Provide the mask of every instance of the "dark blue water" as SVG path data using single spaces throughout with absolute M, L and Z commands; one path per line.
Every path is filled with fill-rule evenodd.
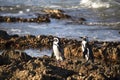
M 82 17 L 86 19 L 87 21 L 87 25 L 82 25 L 76 22 L 68 20 L 61 20 L 51 19 L 51 22 L 49 23 L 43 23 L 39 24 L 35 23 L 0 23 L 0 29 L 5 30 L 10 34 L 15 34 L 24 35 L 28 34 L 37 35 L 45 34 L 43 35 L 54 35 L 59 37 L 74 38 L 79 40 L 79 37 L 82 36 L 87 36 L 92 40 L 114 41 L 120 41 L 120 33 L 119 35 L 120 29 L 120 1 L 118 0 L 105 0 L 107 1 L 101 0 L 0 0 L 0 15 L 5 16 L 15 16 L 31 18 L 32 17 L 36 17 L 35 13 L 42 13 L 41 10 L 45 8 L 49 8 L 60 9 L 64 10 L 65 12 L 66 13 L 72 16 L 76 19 Z

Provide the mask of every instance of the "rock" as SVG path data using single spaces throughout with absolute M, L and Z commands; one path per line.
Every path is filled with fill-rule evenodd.
M 5 43 L 5 49 L 11 49 L 12 47 L 13 45 L 14 47 L 14 41 L 9 41 Z
M 34 58 L 31 57 L 25 53 L 19 50 L 15 50 L 16 48 L 20 49 L 24 49 L 31 48 L 39 49 L 43 48 L 50 49 L 52 48 L 52 41 L 50 41 L 54 36 L 49 35 L 51 36 L 42 35 L 36 36 L 32 35 L 20 36 L 14 35 L 16 36 L 9 36 L 12 37 L 8 40 L 6 40 L 0 39 L 0 48 L 1 50 L 6 48 L 6 49 L 0 56 L 0 79 L 3 80 L 17 80 L 15 79 L 21 80 L 28 79 L 33 80 L 37 79 L 44 80 L 63 80 L 61 79 L 68 80 L 77 80 L 81 79 L 81 80 L 85 79 L 90 80 L 94 79 L 96 80 L 100 79 L 101 80 L 106 80 L 120 79 L 120 56 L 119 52 L 120 48 L 120 42 L 100 42 L 98 41 L 90 43 L 91 46 L 95 57 L 95 62 L 93 63 L 87 62 L 89 63 L 82 64 L 83 61 L 84 63 L 84 59 L 82 59 L 81 45 L 81 41 L 74 40 L 72 39 L 60 38 L 61 44 L 63 45 L 64 49 L 64 54 L 66 59 L 62 62 L 56 61 L 56 59 L 46 56 Z M 18 47 L 15 46 L 18 45 Z
M 95 78 L 92 76 L 90 76 L 85 79 L 87 80 L 93 80 Z
M 6 31 L 2 30 L 0 30 L 0 38 L 5 39 L 9 39 L 10 37 L 7 33 Z
M 1 38 L 0 47 L 2 49 L 15 49 L 15 48 L 19 49 L 34 48 L 47 48 L 51 49 L 52 47 L 52 40 L 54 36 L 38 35 L 40 36 L 28 35 L 24 36 L 12 35 L 11 37 L 10 35 L 10 40 L 2 40 Z M 120 47 L 119 49 L 119 44 L 120 42 L 92 42 L 92 44 L 91 45 L 94 56 L 96 58 L 104 60 L 111 60 L 115 61 L 116 60 L 120 57 L 118 53 L 119 53 Z M 64 54 L 66 58 L 69 57 L 80 57 L 81 59 L 82 55 L 81 46 L 81 42 L 76 40 L 70 39 L 60 38 L 62 46 L 64 47 Z M 4 34 L 4 35 L 9 36 L 5 31 Z M 99 45 L 99 46 L 97 45 L 98 43 Z M 1 34 L 0 35 L 3 37 Z
M 23 61 L 27 61 L 31 59 L 31 57 L 25 53 L 20 51 L 14 50 L 8 50 L 4 51 L 1 55 L 3 58 L 3 60 L 7 62 L 8 61 L 9 63 L 10 60 Z
M 2 62 L 3 60 L 2 56 L 0 54 L 0 65 L 1 65 L 5 64 Z
M 10 35 L 11 38 L 18 38 L 20 36 L 16 34 L 13 35 Z
M 33 35 L 26 35 L 25 37 L 29 39 L 30 38 L 35 38 L 35 36 Z
M 68 19 L 72 17 L 66 14 L 59 13 L 55 14 L 57 13 L 53 13 L 49 15 L 51 16 L 50 17 L 58 19 Z
M 79 21 L 86 21 L 86 19 L 84 18 L 79 18 Z
M 4 16 L 0 16 L 0 22 L 35 22 L 39 23 L 44 22 L 50 22 L 50 20 L 48 16 L 47 15 L 39 14 L 40 15 L 36 18 L 24 18 L 18 17 Z
M 72 80 L 72 78 L 70 77 L 68 77 L 67 80 Z
M 44 12 L 49 13 L 62 13 L 65 12 L 59 9 L 43 9 Z
M 112 66 L 112 63 L 108 65 L 109 64 L 104 64 L 103 65 L 104 61 L 98 64 L 98 63 L 86 65 L 82 64 L 80 58 L 78 60 L 76 57 L 68 58 L 65 61 L 61 62 L 58 65 L 55 59 L 51 59 L 49 56 L 45 56 L 41 58 L 30 58 L 26 56 L 27 57 L 22 57 L 20 53 L 16 55 L 16 52 L 20 52 L 18 51 L 11 50 L 4 52 L 4 54 L 0 55 L 0 61 L 1 59 L 5 61 L 8 57 L 10 62 L 9 64 L 0 65 L 0 78 L 3 79 L 13 80 L 18 79 L 28 79 L 35 80 L 33 79 L 50 80 L 55 80 L 53 79 L 60 80 L 62 79 L 67 80 L 71 80 L 88 79 L 86 80 L 99 79 L 108 80 L 115 79 L 119 79 L 119 72 L 120 64 Z M 6 59 L 2 59 L 5 57 L 6 57 Z M 61 63 L 65 65 L 60 65 Z M 26 60 L 24 59 L 29 58 Z M 99 62 L 100 60 L 96 61 Z M 4 75 L 7 74 L 7 76 Z M 25 55 L 24 52 L 23 54 Z M 21 58 L 23 59 L 18 59 Z
M 18 72 L 14 75 L 17 77 L 14 78 L 21 79 L 27 79 L 29 77 L 29 73 L 31 73 L 27 70 L 23 70 Z
M 60 19 L 70 19 L 71 17 L 71 16 L 64 13 L 64 11 L 57 9 L 44 9 L 43 11 L 47 13 L 51 18 Z

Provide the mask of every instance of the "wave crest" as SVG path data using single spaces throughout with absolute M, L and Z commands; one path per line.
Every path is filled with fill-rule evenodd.
M 81 0 L 80 3 L 80 4 L 82 7 L 95 8 L 108 8 L 114 5 L 120 5 L 120 3 L 112 0 L 102 1 L 104 0 Z
M 99 0 L 94 1 L 96 0 L 81 0 L 80 3 L 81 6 L 85 7 L 94 8 L 98 8 L 102 7 L 109 8 L 110 6 L 109 2 L 103 2 Z

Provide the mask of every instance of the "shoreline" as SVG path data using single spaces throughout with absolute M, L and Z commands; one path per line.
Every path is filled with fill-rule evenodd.
M 79 39 L 80 36 L 84 36 L 87 35 L 89 36 L 91 40 L 100 40 L 100 41 L 104 40 L 112 41 L 117 40 L 115 41 L 120 41 L 119 38 L 119 22 L 105 22 L 99 21 L 101 22 L 94 20 L 96 21 L 90 21 L 89 18 L 87 18 L 83 16 L 74 16 L 73 14 L 69 14 L 67 10 L 62 9 L 44 8 L 38 12 L 34 13 L 33 11 L 31 15 L 28 13 L 24 15 L 25 14 L 19 14 L 22 16 L 15 15 L 17 16 L 10 14 L 11 15 L 4 14 L 6 15 L 0 15 L 1 29 L 8 31 L 11 34 L 21 34 L 19 35 L 32 34 L 36 35 L 43 34 L 48 34 L 59 36 L 63 36 L 69 38 L 67 39 L 72 38 Z M 61 32 L 60 29 L 58 29 L 62 27 L 66 27 L 62 29 L 61 30 L 65 32 L 61 34 L 59 32 Z M 71 9 L 70 12 L 73 12 Z M 45 27 L 45 28 L 42 27 L 46 26 Z M 78 10 L 77 12 L 79 12 Z M 52 29 L 50 30 L 48 29 Z M 44 33 L 43 31 L 44 29 Z M 47 32 L 49 31 L 49 33 Z M 56 30 L 57 32 L 55 32 Z M 75 26 L 77 27 L 74 27 Z M 57 28 L 54 28 L 55 27 Z M 74 33 L 75 32 L 77 33 Z M 67 34 L 68 33 L 70 34 Z M 92 34 L 89 34 L 90 33 Z M 102 33 L 104 34 L 101 34 Z
M 1 30 L 0 31 L 0 50 L 14 49 L 18 49 L 21 50 L 33 48 L 34 49 L 52 49 L 52 43 L 53 45 L 52 39 L 56 36 L 48 35 L 41 35 L 37 36 L 31 35 L 22 36 L 16 35 L 10 35 L 6 33 L 8 32 Z M 117 56 L 119 55 L 120 46 L 120 42 L 118 41 L 90 41 L 89 43 L 91 47 L 95 57 L 98 58 L 100 57 L 101 58 L 105 57 L 104 54 L 107 54 L 107 58 L 108 56 L 111 61 L 111 59 L 116 60 L 117 60 Z M 70 55 L 75 56 L 79 56 L 80 58 L 82 53 L 81 50 L 81 41 L 75 40 L 77 39 L 72 39 L 60 38 L 60 41 L 64 49 L 64 54 L 66 57 Z M 116 56 L 116 58 L 112 58 L 112 55 Z
M 82 59 L 81 45 L 81 41 L 79 41 L 72 39 L 60 38 L 61 43 L 64 48 L 64 52 L 65 60 L 62 62 L 57 62 L 56 59 L 52 58 L 48 56 L 38 57 L 32 57 L 28 55 L 24 52 L 19 51 L 15 51 L 15 49 L 21 49 L 36 48 L 40 49 L 41 48 L 51 49 L 52 48 L 52 44 L 51 39 L 53 39 L 54 36 L 50 35 L 51 36 L 41 35 L 37 36 L 31 35 L 22 36 L 16 35 L 8 35 L 6 31 L 4 31 L 0 30 L 0 48 L 1 50 L 6 49 L 0 56 L 0 79 L 5 80 L 5 79 L 9 80 L 11 79 L 12 80 L 16 79 L 23 80 L 27 79 L 27 80 L 31 79 L 42 80 L 74 80 L 82 80 L 87 79 L 92 80 L 96 79 L 105 80 L 119 80 L 120 78 L 120 53 L 119 55 L 120 47 L 120 42 L 104 42 L 94 41 L 90 42 L 90 44 L 92 48 L 95 59 L 95 62 L 93 63 L 90 62 L 83 64 L 85 62 L 83 58 Z

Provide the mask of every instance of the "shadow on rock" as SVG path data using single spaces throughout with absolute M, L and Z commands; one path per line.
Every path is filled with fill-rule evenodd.
M 10 64 L 14 59 L 14 61 L 18 61 L 22 62 L 23 61 L 27 61 L 31 59 L 31 57 L 25 53 L 18 50 L 5 50 L 1 55 L 1 63 L 0 61 L 1 65 L 6 64 Z
M 51 69 L 48 71 L 45 72 L 48 74 L 49 74 L 54 78 L 56 78 L 56 80 L 67 79 L 67 77 L 72 76 L 74 74 L 75 74 L 77 73 L 72 70 L 65 69 L 57 66 L 49 65 Z

